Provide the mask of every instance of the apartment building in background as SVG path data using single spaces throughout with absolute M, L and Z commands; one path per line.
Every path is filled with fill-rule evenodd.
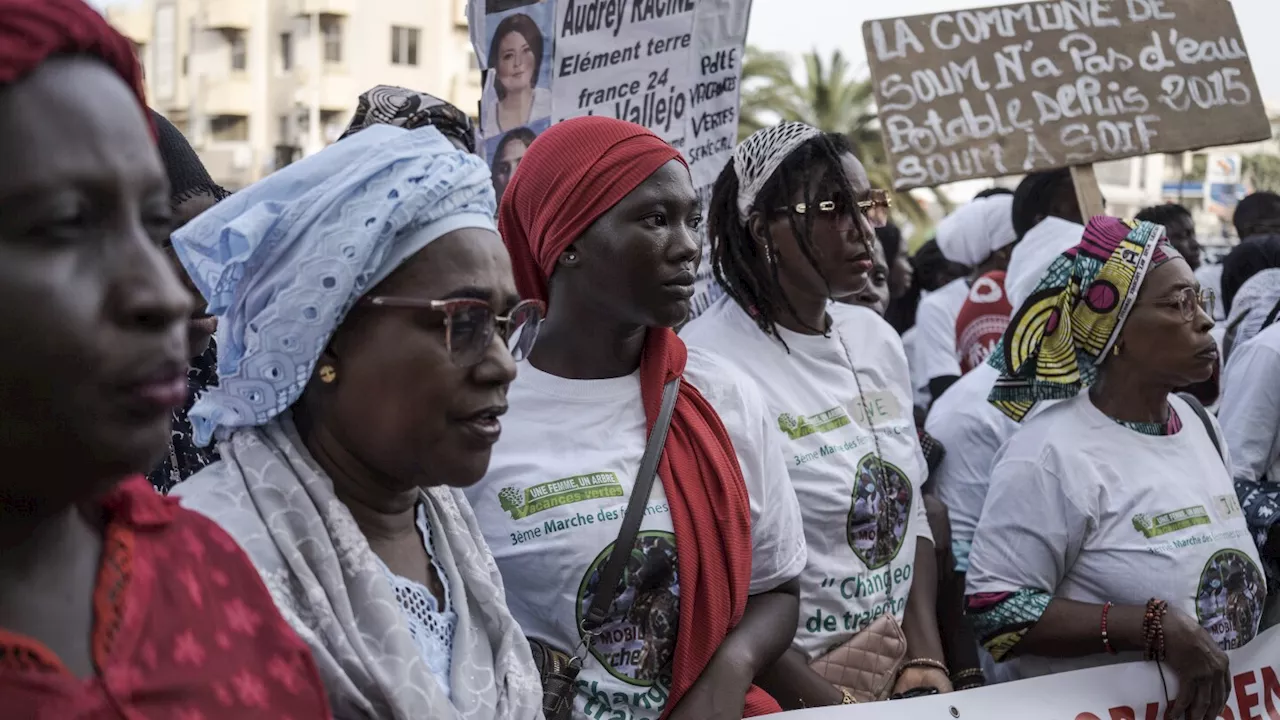
M 216 181 L 232 190 L 238 189 L 336 140 L 353 115 L 359 94 L 378 84 L 397 85 L 437 95 L 476 116 L 481 92 L 480 74 L 468 34 L 465 0 L 139 0 L 106 8 L 107 20 L 134 42 L 145 71 L 148 97 L 152 107 L 172 121 L 190 140 Z

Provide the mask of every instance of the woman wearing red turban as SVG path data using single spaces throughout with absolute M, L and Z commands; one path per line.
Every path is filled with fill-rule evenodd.
M 536 347 L 509 390 L 510 415 L 486 477 L 467 493 L 503 574 L 512 612 L 529 636 L 568 652 L 580 643 L 580 623 L 599 587 L 601 570 L 615 542 L 666 381 L 679 375 L 683 382 L 645 517 L 610 612 L 579 678 L 575 717 L 622 714 L 639 719 L 725 720 L 780 711 L 773 699 L 751 684 L 755 675 L 789 647 L 799 612 L 794 579 L 804 567 L 806 553 L 798 507 L 760 392 L 747 378 L 707 354 L 688 351 L 671 328 L 687 319 L 699 252 L 700 209 L 687 166 L 677 151 L 641 126 L 607 118 L 585 117 L 558 123 L 533 142 L 508 187 L 500 208 L 500 231 L 510 251 L 521 295 L 550 301 Z
M 0 179 L 0 344 L 14 350 L 0 358 L 0 451 L 10 464 L 0 488 L 0 696 L 4 717 L 27 718 L 328 718 L 330 712 L 310 653 L 279 615 L 256 570 L 231 538 L 214 524 L 157 494 L 141 474 L 157 465 L 168 441 L 171 411 L 186 401 L 187 321 L 192 302 L 160 250 L 171 223 L 169 190 L 141 99 L 140 72 L 128 42 L 81 0 L 0 0 L 0 156 L 6 160 Z

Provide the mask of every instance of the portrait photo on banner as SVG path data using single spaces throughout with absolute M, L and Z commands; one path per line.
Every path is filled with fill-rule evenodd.
M 525 126 L 521 126 L 484 140 L 484 155 L 490 166 L 494 189 L 499 201 L 529 146 L 535 138 L 550 126 L 550 118 L 544 118 Z
M 507 131 L 551 117 L 552 97 L 550 86 L 553 44 L 554 3 L 541 0 L 503 12 L 485 15 L 487 49 L 485 81 L 481 101 L 481 135 L 487 139 L 496 137 Z M 511 7 L 514 0 L 486 0 L 487 6 Z

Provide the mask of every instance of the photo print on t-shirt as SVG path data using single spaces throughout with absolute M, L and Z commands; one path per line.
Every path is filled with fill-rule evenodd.
M 911 515 L 913 488 L 906 474 L 896 466 L 880 459 L 874 454 L 867 454 L 859 461 L 847 525 L 848 541 L 853 552 L 871 571 L 883 567 L 893 561 L 901 549 Z
M 1244 646 L 1255 637 L 1261 620 L 1266 590 L 1266 585 L 1261 571 L 1248 555 L 1236 549 L 1223 549 L 1212 555 L 1206 563 L 1198 584 L 1196 602 L 1197 619 L 1222 650 L 1230 650 Z
M 609 619 L 600 629 L 590 651 L 613 677 L 632 685 L 651 686 L 661 678 L 668 677 L 675 650 L 679 623 L 679 583 L 675 535 L 664 531 L 643 531 L 639 533 L 609 613 Z M 580 626 L 599 588 L 601 575 L 615 543 L 610 543 L 589 566 L 580 586 L 576 621 Z

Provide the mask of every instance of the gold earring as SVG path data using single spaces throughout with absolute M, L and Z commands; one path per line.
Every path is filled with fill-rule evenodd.
M 1112 351 L 1112 355 L 1117 357 L 1121 355 L 1121 347 L 1118 343 Z
M 336 380 L 336 369 L 331 365 L 326 364 L 321 366 L 318 372 L 320 379 L 323 383 L 330 384 Z

